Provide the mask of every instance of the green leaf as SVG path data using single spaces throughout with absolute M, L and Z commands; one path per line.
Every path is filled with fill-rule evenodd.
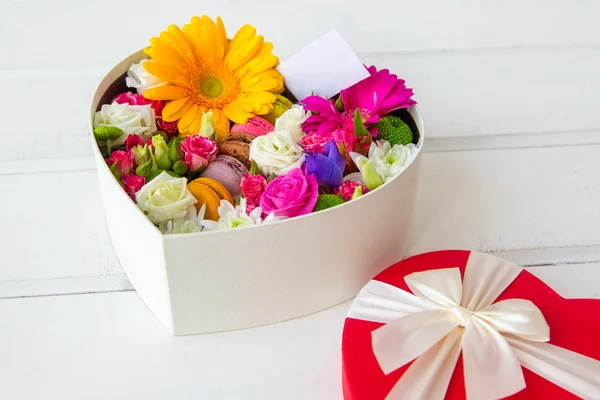
M 111 172 L 117 181 L 121 182 L 121 174 L 120 170 L 118 166 L 118 162 L 116 160 L 109 168 Z
M 168 144 L 169 150 L 169 159 L 173 162 L 183 159 L 184 155 L 183 151 L 180 148 L 181 142 L 186 138 L 176 137 L 172 139 L 171 139 Z
M 366 128 L 360 114 L 360 110 L 357 108 L 354 115 L 354 126 L 355 136 L 357 137 L 361 137 L 367 135 L 371 136 L 370 135 L 370 133 Z
M 177 160 L 173 165 L 173 172 L 179 175 L 184 175 L 187 171 L 188 169 L 186 163 L 182 160 Z
M 97 140 L 105 141 L 117 139 L 124 134 L 123 130 L 117 127 L 113 126 L 99 126 L 94 129 L 94 135 Z
M 136 175 L 145 177 L 149 182 L 150 178 L 150 177 L 153 171 L 152 170 L 152 160 L 149 160 L 145 162 L 136 167 L 135 173 Z
M 255 161 L 253 160 L 252 159 L 251 164 L 252 162 L 251 167 L 248 173 L 252 175 L 256 175 L 261 173 L 259 168 Z

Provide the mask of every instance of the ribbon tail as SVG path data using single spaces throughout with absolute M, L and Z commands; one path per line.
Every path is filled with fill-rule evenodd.
M 475 316 L 465 330 L 462 343 L 465 387 L 468 400 L 499 399 L 510 396 L 524 389 L 526 385 L 520 363 L 507 340 L 497 331 L 488 324 Z
M 439 341 L 433 346 L 414 361 L 389 393 L 385 400 L 414 399 L 443 400 L 460 355 L 461 351 L 461 340 L 463 332 L 463 328 L 455 328 L 444 338 Z
M 511 335 L 507 337 L 522 366 L 562 388 L 584 399 L 600 399 L 600 362 L 588 357 L 548 343 L 532 342 Z

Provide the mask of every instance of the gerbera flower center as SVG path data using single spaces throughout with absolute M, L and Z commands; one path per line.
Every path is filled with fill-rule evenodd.
M 203 78 L 200 82 L 200 90 L 202 94 L 208 97 L 213 98 L 217 97 L 221 95 L 223 91 L 223 86 L 218 78 L 210 76 Z
M 228 104 L 236 98 L 241 91 L 238 78 L 229 70 L 222 65 L 209 63 L 196 66 L 189 71 L 190 81 L 197 83 L 190 85 L 190 100 L 205 109 L 214 108 L 221 108 Z
M 363 123 L 367 121 L 372 115 L 372 113 L 370 110 L 362 108 L 363 109 L 359 109 L 360 115 Z M 356 111 L 356 109 L 351 109 L 353 110 L 348 110 L 344 112 L 341 115 L 342 120 L 353 119 Z

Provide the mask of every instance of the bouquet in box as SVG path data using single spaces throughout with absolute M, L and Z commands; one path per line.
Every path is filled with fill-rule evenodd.
M 313 95 L 298 100 L 286 88 L 283 75 L 276 69 L 280 60 L 272 53 L 273 48 L 251 25 L 245 25 L 229 40 L 220 17 L 215 21 L 204 16 L 194 18 L 182 28 L 173 25 L 152 40 L 145 52 L 148 58 L 132 65 L 124 79 L 129 91 L 119 94 L 108 104 L 103 104 L 94 117 L 94 134 L 105 154 L 107 164 L 125 191 L 150 220 L 165 234 L 198 232 L 259 225 L 320 211 L 351 201 L 383 185 L 406 169 L 417 155 L 417 133 L 405 109 L 416 103 L 404 81 L 385 69 L 367 68 L 369 76 L 330 98 Z

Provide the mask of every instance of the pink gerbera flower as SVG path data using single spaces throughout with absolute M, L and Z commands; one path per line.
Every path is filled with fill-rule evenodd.
M 365 125 L 374 137 L 377 133 L 377 128 L 373 125 L 378 122 L 380 117 L 384 116 L 395 110 L 407 108 L 416 103 L 412 98 L 413 90 L 405 87 L 405 81 L 392 74 L 386 69 L 378 71 L 374 65 L 368 68 L 371 76 L 346 89 L 341 91 L 340 95 L 344 105 L 344 112 L 339 112 L 335 106 L 334 101 L 317 96 L 310 96 L 300 101 L 306 110 L 310 110 L 312 114 L 303 125 L 303 131 L 315 131 L 323 135 L 330 134 L 337 129 L 346 129 L 354 133 L 353 119 L 357 108 Z

